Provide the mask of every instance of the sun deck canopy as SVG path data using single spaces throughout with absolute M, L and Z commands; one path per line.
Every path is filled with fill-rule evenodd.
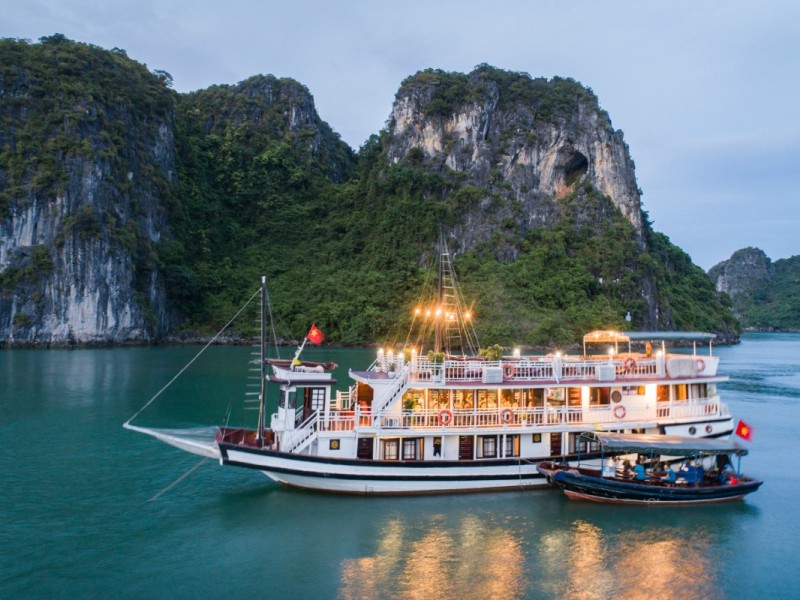
M 684 341 L 705 342 L 712 341 L 717 335 L 712 333 L 698 332 L 658 331 L 657 331 L 629 331 L 619 333 L 626 337 L 626 341 Z
M 683 455 L 691 456 L 703 455 L 730 454 L 740 456 L 746 455 L 749 451 L 732 441 L 704 438 L 690 438 L 667 435 L 639 434 L 626 434 L 599 432 L 584 432 L 581 437 L 600 444 L 604 452 L 617 453 L 662 454 L 678 456 Z

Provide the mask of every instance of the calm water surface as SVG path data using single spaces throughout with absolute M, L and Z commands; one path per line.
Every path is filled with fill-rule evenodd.
M 2 435 L 0 514 L 0 598 L 180 598 L 231 597 L 346 598 L 715 598 L 800 597 L 800 514 L 795 450 L 800 429 L 800 334 L 752 334 L 740 346 L 716 349 L 731 380 L 723 389 L 725 403 L 755 429 L 750 455 L 743 460 L 745 471 L 765 478 L 765 486 L 741 504 L 673 509 L 605 506 L 571 502 L 555 491 L 410 498 L 341 497 L 283 489 L 252 470 L 223 469 L 210 460 L 153 501 L 148 501 L 197 465 L 197 458 L 120 427 L 197 352 L 197 348 L 126 348 L 102 350 L 0 351 L 0 431 Z M 134 423 L 145 426 L 195 426 L 254 419 L 255 413 L 242 413 L 249 348 L 211 348 Z M 372 351 L 320 349 L 307 352 L 307 358 L 333 360 L 343 365 L 336 377 L 345 388 L 347 367 L 365 367 L 372 360 Z

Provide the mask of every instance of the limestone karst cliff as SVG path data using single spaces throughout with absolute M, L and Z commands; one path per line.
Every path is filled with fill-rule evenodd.
M 708 274 L 718 290 L 730 296 L 734 313 L 746 328 L 761 330 L 800 330 L 800 256 L 772 261 L 761 249 L 749 247 L 735 251 L 730 258 L 717 264 L 709 270 Z
M 164 200 L 175 180 L 175 165 L 172 96 L 161 79 L 120 52 L 115 53 L 68 41 L 58 34 L 35 45 L 9 40 L 0 41 L 0 223 L 0 338 L 10 343 L 48 344 L 147 341 L 165 333 L 170 325 L 163 282 L 151 254 L 167 229 Z
M 559 344 L 574 342 L 589 328 L 606 327 L 712 330 L 734 340 L 739 327 L 704 273 L 664 235 L 653 230 L 642 207 L 629 150 L 590 90 L 570 79 L 539 79 L 482 65 L 469 74 L 425 70 L 403 81 L 386 126 L 355 154 L 316 113 L 312 93 L 297 81 L 261 75 L 187 94 L 172 92 L 169 73 L 148 70 L 117 49 L 107 51 L 55 35 L 36 43 L 0 40 L 0 341 L 8 345 L 146 342 L 174 335 L 206 335 L 215 331 L 250 297 L 262 273 L 270 280 L 271 299 L 287 337 L 303 335 L 312 319 L 322 327 L 330 341 L 355 344 L 399 336 L 419 295 L 440 230 L 446 236 L 465 290 L 475 303 L 482 343 Z M 242 336 L 255 332 L 251 319 L 235 325 Z
M 417 169 L 437 178 L 423 193 L 441 200 L 451 249 L 457 253 L 473 253 L 496 260 L 493 272 L 518 269 L 539 251 L 536 246 L 562 247 L 552 258 L 513 276 L 514 281 L 522 280 L 529 295 L 518 297 L 519 287 L 506 291 L 491 303 L 511 315 L 523 305 L 522 319 L 549 305 L 553 308 L 551 332 L 562 328 L 563 310 L 574 310 L 560 300 L 571 296 L 580 306 L 595 305 L 590 321 L 621 324 L 617 319 L 629 312 L 637 329 L 715 328 L 725 340 L 736 338 L 736 327 L 698 267 L 666 237 L 652 230 L 643 211 L 633 163 L 621 131 L 615 130 L 591 90 L 570 79 L 541 79 L 480 64 L 469 75 L 428 69 L 405 79 L 397 93 L 387 128 L 380 137 L 380 152 L 386 163 L 376 160 L 375 183 L 394 179 L 388 174 Z M 532 303 L 531 287 L 549 279 L 549 290 Z M 507 287 L 510 275 L 497 281 L 494 294 Z M 519 314 L 507 328 L 509 335 L 520 322 Z M 571 279 L 579 269 L 585 279 Z
M 430 70 L 421 72 L 404 81 L 395 99 L 388 131 L 391 138 L 388 149 L 389 160 L 394 164 L 404 160 L 413 151 L 422 152 L 422 158 L 436 168 L 449 171 L 483 192 L 470 213 L 468 224 L 457 232 L 458 242 L 466 248 L 472 247 L 498 230 L 506 219 L 513 218 L 520 224 L 520 233 L 550 223 L 559 211 L 558 200 L 569 194 L 576 185 L 584 182 L 608 197 L 641 236 L 642 218 L 639 192 L 635 180 L 634 167 L 621 131 L 614 130 L 607 114 L 599 108 L 597 99 L 590 90 L 569 79 L 536 79 L 482 65 L 468 75 Z

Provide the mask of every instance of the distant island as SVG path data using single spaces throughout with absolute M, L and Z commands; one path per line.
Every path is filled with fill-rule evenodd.
M 760 249 L 750 247 L 735 251 L 728 260 L 721 262 L 710 269 L 708 273 L 718 291 L 728 294 L 731 300 L 734 312 L 744 327 L 751 330 L 772 331 L 800 331 L 800 255 L 773 261 Z
M 577 342 L 588 329 L 613 328 L 713 331 L 724 341 L 736 341 L 741 328 L 726 300 L 700 268 L 665 235 L 654 230 L 643 208 L 628 147 L 592 90 L 569 78 L 547 79 L 479 64 L 470 74 L 424 69 L 401 82 L 385 127 L 355 152 L 318 116 L 310 90 L 292 79 L 259 74 L 235 85 L 217 85 L 185 95 L 171 90 L 172 76 L 129 59 L 123 49 L 104 49 L 55 34 L 38 41 L 0 39 L 0 343 L 8 346 L 143 343 L 211 335 L 233 315 L 266 274 L 279 333 L 289 339 L 301 337 L 313 320 L 335 344 L 359 344 L 396 339 L 406 330 L 442 231 L 452 252 L 465 296 L 474 302 L 477 331 L 483 344 L 558 345 Z M 250 336 L 256 329 L 250 314 L 232 335 Z

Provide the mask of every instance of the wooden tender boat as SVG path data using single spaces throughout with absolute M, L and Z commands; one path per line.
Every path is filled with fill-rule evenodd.
M 749 451 L 732 441 L 713 439 L 700 439 L 665 435 L 625 434 L 598 432 L 588 432 L 581 435 L 583 447 L 596 457 L 598 449 L 601 457 L 601 465 L 582 466 L 579 460 L 577 467 L 551 461 L 538 463 L 538 470 L 553 485 L 561 488 L 570 499 L 621 504 L 670 505 L 714 503 L 738 500 L 758 489 L 763 482 L 740 474 L 739 468 L 732 470 L 731 458 L 745 456 Z M 633 472 L 622 467 L 623 461 L 636 460 L 642 467 L 643 479 L 637 479 Z M 653 473 L 658 460 L 665 461 L 676 475 L 673 482 L 664 473 Z

